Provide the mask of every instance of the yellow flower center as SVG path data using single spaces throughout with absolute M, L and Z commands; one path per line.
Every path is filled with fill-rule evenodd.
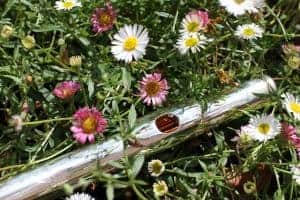
M 138 43 L 138 39 L 135 37 L 129 37 L 125 40 L 124 45 L 124 49 L 128 51 L 132 51 L 133 50 L 137 47 Z
M 73 95 L 73 91 L 69 89 L 63 89 L 63 95 L 66 99 L 67 98 Z
M 74 7 L 74 3 L 71 1 L 64 1 L 63 4 L 64 8 L 69 9 L 73 8 Z
M 188 38 L 187 40 L 186 38 L 185 44 L 186 46 L 191 48 L 192 47 L 198 46 L 197 45 L 199 41 L 197 38 Z
M 245 0 L 234 0 L 234 2 L 238 4 L 242 4 Z
M 145 89 L 148 96 L 153 96 L 157 95 L 157 94 L 160 90 L 160 84 L 158 82 L 152 81 L 148 83 L 147 82 Z
M 105 25 L 109 25 L 111 22 L 111 16 L 107 13 L 102 13 L 99 17 L 100 24 Z
M 94 133 L 96 130 L 97 126 L 97 122 L 95 118 L 93 117 L 89 117 L 85 119 L 82 124 L 83 131 L 88 134 Z
M 155 193 L 159 196 L 161 196 L 167 193 L 168 189 L 166 185 L 163 183 L 159 182 L 154 184 L 154 189 Z
M 271 128 L 271 126 L 269 124 L 265 123 L 261 123 L 258 127 L 259 134 L 260 133 L 266 135 L 268 134 Z
M 154 162 L 152 165 L 152 170 L 155 174 L 159 174 L 161 172 L 162 168 L 162 166 L 160 162 Z
M 293 102 L 291 103 L 290 104 L 290 108 L 293 112 L 298 113 L 300 113 L 300 103 Z
M 188 22 L 187 28 L 188 32 L 197 32 L 199 28 L 199 23 L 197 22 L 190 22 L 189 24 Z
M 243 36 L 244 35 L 248 37 L 251 37 L 255 35 L 255 31 L 251 28 L 245 28 L 243 32 Z

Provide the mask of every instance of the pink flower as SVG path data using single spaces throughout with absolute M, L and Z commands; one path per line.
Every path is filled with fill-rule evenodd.
M 300 45 L 290 44 L 283 44 L 282 47 L 283 52 L 288 55 L 300 53 Z
M 80 88 L 80 84 L 78 82 L 72 81 L 65 81 L 57 85 L 53 91 L 54 95 L 61 99 L 68 99 L 74 96 L 74 95 Z
M 155 73 L 151 74 L 147 74 L 143 77 L 142 81 L 139 82 L 139 92 L 140 90 L 139 96 L 145 101 L 142 101 L 148 105 L 148 106 L 152 104 L 153 105 L 161 105 L 166 99 L 166 95 L 167 97 L 169 87 L 168 84 L 167 80 L 163 78 L 162 77 L 160 73 Z
M 82 144 L 85 144 L 87 140 L 91 143 L 93 143 L 95 139 L 95 134 L 103 135 L 103 133 L 107 125 L 107 121 L 106 120 L 102 115 L 102 113 L 98 111 L 95 107 L 92 108 L 86 107 L 77 110 L 75 114 L 73 116 L 73 125 L 70 129 L 73 133 L 73 137 L 79 142 Z
M 192 11 L 186 15 L 181 24 L 183 29 L 181 30 L 184 32 L 190 33 L 197 32 L 201 30 L 206 28 L 210 21 L 208 13 L 206 11 L 196 10 L 197 11 Z
M 297 131 L 295 127 L 286 123 L 282 123 L 282 133 L 285 139 L 290 142 L 293 146 L 295 146 L 296 149 L 298 153 L 299 158 L 300 156 L 300 139 L 297 135 Z
M 110 3 L 108 3 L 102 8 L 96 8 L 93 14 L 92 15 L 91 19 L 93 30 L 94 32 L 98 34 L 112 29 L 114 24 L 116 20 L 116 13 L 115 11 Z

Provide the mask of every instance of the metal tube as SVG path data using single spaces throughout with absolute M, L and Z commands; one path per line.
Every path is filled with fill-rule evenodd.
M 92 170 L 96 169 L 98 164 L 105 166 L 108 161 L 120 159 L 124 154 L 131 155 L 136 153 L 156 143 L 165 138 L 199 124 L 211 121 L 233 109 L 239 108 L 260 100 L 255 94 L 268 94 L 276 89 L 276 85 L 272 79 L 266 76 L 262 79 L 258 79 L 247 82 L 244 86 L 235 92 L 230 94 L 217 102 L 209 104 L 206 112 L 202 112 L 200 105 L 196 104 L 171 110 L 155 117 L 151 120 L 143 123 L 136 128 L 133 132 L 136 136 L 139 146 L 130 146 L 125 149 L 122 139 L 117 136 L 109 139 L 101 144 L 90 145 L 59 157 L 34 169 L 16 176 L 5 182 L 0 185 L 0 200 L 25 200 L 38 198 L 57 189 L 66 183 L 74 184 L 80 177 L 88 175 Z

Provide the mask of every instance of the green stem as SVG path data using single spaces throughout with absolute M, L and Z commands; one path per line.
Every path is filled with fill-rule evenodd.
M 139 199 L 143 200 L 147 200 L 146 196 L 145 198 L 144 196 L 137 188 L 135 184 L 134 185 L 133 183 L 132 188 L 138 197 Z
M 41 144 L 37 150 L 34 154 L 32 158 L 30 159 L 30 163 L 34 161 L 36 159 L 37 155 L 44 146 L 49 139 L 53 132 L 54 132 L 55 128 L 54 126 L 48 133 L 45 138 L 43 142 Z
M 270 8 L 267 4 L 267 8 L 268 10 L 271 14 L 272 15 L 273 15 L 280 26 L 282 30 L 283 34 L 283 36 L 287 42 L 288 40 L 288 39 L 286 31 L 281 21 L 277 15 L 276 15 L 272 9 L 273 8 Z
M 26 126 L 37 125 L 41 124 L 54 122 L 61 121 L 68 121 L 74 119 L 71 117 L 67 117 L 63 118 L 50 119 L 44 120 L 35 121 L 27 122 L 23 122 L 23 124 L 21 125 Z
M 287 35 L 278 34 L 266 33 L 265 36 L 273 37 L 282 38 L 286 36 L 287 36 L 291 38 L 293 38 L 300 37 L 300 34 L 285 34 Z
M 61 154 L 70 148 L 76 143 L 74 142 L 70 144 L 61 150 L 45 158 L 35 161 L 31 163 L 32 165 L 41 163 L 42 162 L 43 162 L 56 157 L 57 156 Z

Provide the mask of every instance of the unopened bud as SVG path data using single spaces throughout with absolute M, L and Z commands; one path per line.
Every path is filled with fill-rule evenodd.
M 25 81 L 27 84 L 31 84 L 33 81 L 33 77 L 30 75 L 26 75 L 25 77 Z
M 35 38 L 32 36 L 28 35 L 21 40 L 22 43 L 25 48 L 30 49 L 34 47 L 36 43 Z
M 11 37 L 14 31 L 12 27 L 8 25 L 4 25 L 1 30 L 1 37 L 6 39 Z
M 61 39 L 58 39 L 57 43 L 59 46 L 63 46 L 65 44 L 65 40 L 63 38 L 59 38 Z
M 22 115 L 13 115 L 9 121 L 10 126 L 14 127 L 14 128 L 16 132 L 20 132 L 22 129 L 23 124 L 23 120 L 21 116 Z
M 256 184 L 254 182 L 248 181 L 245 183 L 244 182 L 243 188 L 245 193 L 248 194 L 252 194 L 256 193 Z
M 300 57 L 296 56 L 291 56 L 290 58 L 289 56 L 288 62 L 288 66 L 292 68 L 293 69 L 298 69 L 300 66 Z

